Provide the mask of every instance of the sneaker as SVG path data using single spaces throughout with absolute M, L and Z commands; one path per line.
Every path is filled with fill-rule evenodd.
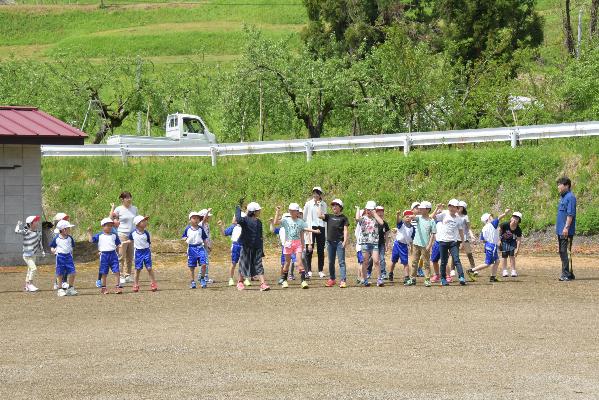
M 25 285 L 25 291 L 30 292 L 37 292 L 39 289 L 32 283 L 30 283 Z
M 206 280 L 206 284 L 213 284 L 215 281 L 213 279 L 206 277 L 205 282 Z
M 464 277 L 462 276 L 463 277 L 459 277 L 459 284 L 463 286 L 467 285 L 466 284 L 466 281 Z
M 66 290 L 67 288 L 68 290 L 69 286 L 67 282 L 63 282 L 61 285 L 62 289 Z
M 442 286 L 448 286 L 449 284 L 450 283 L 446 280 L 448 279 L 445 279 L 441 278 L 440 281 Z
M 202 289 L 205 289 L 207 286 L 207 281 L 203 278 L 201 279 L 200 280 L 200 285 Z
M 411 279 L 406 280 L 408 281 L 404 281 L 404 286 L 411 286 L 416 284 L 415 280 Z
M 410 279 L 409 277 L 404 276 L 403 280 L 403 284 L 406 285 Z
M 450 277 L 454 277 L 456 275 L 456 271 L 453 269 L 451 270 L 450 271 Z
M 388 276 L 386 272 L 381 272 L 381 274 L 380 278 L 384 280 L 388 280 Z
M 103 294 L 107 294 L 109 293 L 106 287 L 101 287 L 101 292 L 99 293 Z
M 420 277 L 424 277 L 425 275 L 423 269 L 419 267 L 417 270 L 417 276 Z
M 518 277 L 518 275 L 516 271 L 517 270 L 512 270 L 511 273 L 511 277 Z
M 448 283 L 452 283 L 453 281 L 453 280 L 452 276 L 448 276 L 447 275 L 446 280 Z
M 233 278 L 229 278 L 228 285 L 229 286 L 235 286 L 235 283 Z
M 312 272 L 310 271 L 308 272 L 307 272 L 306 276 L 310 278 L 312 277 Z
M 325 284 L 326 287 L 332 287 L 336 285 L 336 280 L 332 279 L 328 279 L 326 283 Z
M 489 282 L 493 283 L 498 281 L 497 280 L 495 276 L 490 276 L 489 281 Z
M 282 285 L 285 280 L 282 276 L 280 279 L 279 277 L 278 284 L 278 285 Z
M 388 280 L 391 282 L 393 282 L 394 277 L 394 273 L 392 272 L 391 271 L 388 275 Z
M 102 287 L 102 283 L 101 279 L 97 279 L 95 284 L 97 288 L 101 288 Z M 56 283 L 55 286 L 56 288 Z
M 569 277 L 565 276 L 561 276 L 557 279 L 560 281 L 570 281 L 571 279 Z
M 429 278 L 425 278 L 425 279 L 424 283 L 425 287 L 431 287 L 431 280 Z
M 378 280 L 377 278 L 377 287 L 382 287 L 384 286 L 384 282 L 383 279 L 379 278 Z
M 497 276 L 495 278 L 496 283 L 497 282 L 501 282 L 503 280 L 501 279 Z
M 237 290 L 239 290 L 240 291 L 245 289 L 245 286 L 243 282 L 239 281 L 237 284 Z
M 363 284 L 363 280 L 359 279 L 361 278 L 356 278 L 356 284 L 361 285 Z
M 368 280 L 364 280 L 362 283 L 363 286 L 365 287 L 369 287 L 370 285 L 369 281 Z
M 368 273 L 367 276 L 367 280 L 371 278 L 371 273 Z
M 302 289 L 307 289 L 309 287 L 307 281 L 302 281 L 301 286 Z
M 123 285 L 127 283 L 126 277 L 122 276 L 121 276 L 119 280 L 119 282 L 122 286 Z
M 288 288 L 289 286 L 288 282 L 287 281 L 283 281 L 282 286 L 282 288 Z
M 195 281 L 191 281 L 190 285 L 190 289 L 196 289 L 196 283 Z
M 53 285 L 53 290 L 58 290 L 59 288 L 58 284 L 55 282 Z
M 135 292 L 139 292 L 140 288 L 139 285 L 135 284 L 134 284 L 132 289 L 134 293 Z
M 150 288 L 152 292 L 156 292 L 158 289 L 157 283 L 156 282 L 152 282 L 150 286 Z
M 326 276 L 325 275 L 323 271 L 319 271 L 319 278 L 322 279 Z
M 291 280 L 295 280 L 295 276 L 293 275 L 289 275 L 288 278 L 288 280 L 293 281 Z
M 250 279 L 246 278 L 245 277 L 244 284 L 244 285 L 248 287 L 251 286 L 251 282 Z
M 436 274 L 432 276 L 430 280 L 433 283 L 437 283 L 441 280 L 440 279 L 439 275 L 436 275 Z
M 66 290 L 65 290 L 61 288 L 57 290 L 57 296 L 62 297 L 66 296 Z
M 346 281 L 341 281 L 339 285 L 340 288 L 347 288 L 347 286 Z
M 69 296 L 74 296 L 78 294 L 74 287 L 71 287 L 66 290 L 66 295 Z
M 473 282 L 475 282 L 477 278 L 477 277 L 472 269 L 469 269 L 465 272 L 467 272 L 469 279 Z
M 474 271 L 474 275 L 478 277 L 479 273 L 478 271 Z
M 266 291 L 270 290 L 270 288 L 266 283 L 262 283 L 260 286 L 260 291 Z
M 504 269 L 502 272 L 502 277 L 507 277 L 509 276 L 508 271 Z
M 114 293 L 117 294 L 121 294 L 123 293 L 123 289 L 122 286 L 117 286 L 116 288 L 115 286 Z
M 125 282 L 128 283 L 132 283 L 134 281 L 132 277 L 130 276 L 132 275 L 127 275 L 125 278 Z

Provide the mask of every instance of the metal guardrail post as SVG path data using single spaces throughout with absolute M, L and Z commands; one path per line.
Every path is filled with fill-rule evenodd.
M 311 161 L 313 152 L 313 146 L 312 142 L 306 142 L 305 144 L 306 152 L 306 156 L 307 162 Z
M 211 158 L 211 163 L 212 167 L 216 167 L 217 162 L 217 158 L 218 150 L 215 146 L 213 146 L 210 148 Z
M 512 148 L 516 148 L 518 144 L 518 130 L 513 130 L 510 132 L 511 146 Z
M 127 165 L 128 159 L 128 150 L 126 146 L 121 144 L 120 149 L 122 163 L 123 165 Z
M 404 156 L 406 156 L 407 157 L 410 151 L 411 140 L 409 135 L 406 135 L 404 138 L 404 144 L 403 148 L 404 152 Z

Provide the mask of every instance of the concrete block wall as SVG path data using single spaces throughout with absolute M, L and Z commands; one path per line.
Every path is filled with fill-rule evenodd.
M 41 160 L 40 145 L 16 145 L 0 144 L 0 266 L 13 265 L 24 265 L 22 258 L 22 237 L 13 233 L 17 220 L 24 221 L 28 215 L 41 215 L 42 210 L 41 203 Z

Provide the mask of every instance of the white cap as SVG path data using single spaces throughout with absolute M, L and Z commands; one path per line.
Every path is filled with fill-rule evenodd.
M 288 212 L 287 212 L 283 214 L 282 217 L 283 218 L 287 218 L 291 217 L 291 214 Z
M 460 207 L 467 208 L 467 203 L 464 201 L 459 201 L 459 202 L 458 206 Z
M 200 213 L 201 212 L 193 211 L 189 213 L 188 219 L 191 219 L 192 216 L 196 216 L 201 217 Z
M 63 220 L 59 220 L 55 228 L 59 231 L 63 229 L 74 227 L 76 225 L 71 224 L 69 221 Z
M 521 222 L 522 218 L 522 213 L 518 212 L 515 212 L 511 215 L 514 216 L 515 216 L 519 218 Z
M 208 210 L 206 209 L 201 209 L 203 210 L 199 211 L 199 215 L 202 217 L 208 216 L 212 216 L 213 214 L 208 212 Z
M 40 216 L 36 216 L 38 215 L 34 216 L 30 216 L 26 218 L 26 223 L 29 224 L 33 223 L 34 221 L 38 221 L 40 220 Z
M 459 206 L 459 202 L 458 200 L 454 198 L 455 199 L 451 199 L 448 203 L 448 205 L 454 206 L 457 207 Z
M 141 221 L 149 219 L 149 217 L 147 216 L 143 216 L 139 215 L 135 217 L 134 216 L 133 223 L 136 227 Z
M 486 213 L 485 213 L 481 216 L 481 220 L 483 223 L 487 223 L 488 220 L 491 215 L 492 214 Z
M 321 193 L 322 195 L 323 191 L 322 188 L 318 186 L 314 186 L 316 187 L 313 187 L 312 192 L 317 191 Z
M 421 205 L 420 202 L 416 202 L 418 201 L 414 202 L 413 202 L 410 208 L 410 209 L 414 209 L 415 207 L 419 207 Z
M 367 201 L 366 205 L 365 206 L 365 210 L 372 210 L 376 209 L 376 205 L 375 201 Z
M 290 211 L 299 211 L 300 209 L 300 207 L 298 203 L 290 203 L 288 209 Z
M 65 213 L 58 213 L 54 216 L 53 220 L 55 221 L 68 220 L 69 218 L 69 216 Z
M 247 206 L 247 211 L 250 212 L 254 212 L 260 210 L 261 210 L 261 208 L 259 204 L 255 202 L 250 202 Z
M 342 201 L 343 200 L 341 200 L 337 198 L 338 199 L 334 199 L 331 203 L 331 205 L 336 204 L 340 206 L 342 209 L 344 206 L 344 205 Z
M 100 224 L 102 225 L 100 226 L 103 226 L 109 223 L 113 224 L 113 220 L 112 219 L 107 217 L 107 218 L 102 219 Z
M 432 209 L 432 204 L 430 202 L 426 201 L 422 201 L 418 206 L 419 209 Z
M 377 205 L 375 209 L 378 210 L 384 210 L 384 207 L 381 205 Z

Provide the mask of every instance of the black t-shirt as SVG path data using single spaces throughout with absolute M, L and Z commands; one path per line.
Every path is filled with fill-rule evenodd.
M 379 225 L 379 244 L 378 242 L 379 247 L 385 245 L 386 239 L 386 233 L 390 231 L 390 227 L 386 221 L 381 225 Z
M 517 238 L 522 237 L 522 231 L 519 225 L 513 231 L 510 227 L 510 222 L 505 222 L 500 225 L 500 236 L 502 242 L 514 245 L 516 244 Z
M 347 217 L 343 214 L 338 215 L 332 214 L 325 214 L 324 219 L 327 223 L 327 240 L 334 242 L 342 242 L 344 239 L 344 227 L 349 225 L 349 221 Z

